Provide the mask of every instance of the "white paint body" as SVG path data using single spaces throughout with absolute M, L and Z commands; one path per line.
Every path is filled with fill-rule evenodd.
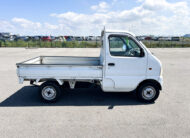
M 151 79 L 157 82 L 162 86 L 163 81 L 162 76 L 162 71 L 161 62 L 154 56 L 151 53 L 145 46 L 134 37 L 134 35 L 128 32 L 116 31 L 104 31 L 102 38 L 102 42 L 103 42 L 101 50 L 100 57 L 37 57 L 27 61 L 17 64 L 17 74 L 19 78 L 20 84 L 24 81 L 32 80 L 37 82 L 44 80 L 54 79 L 58 81 L 61 86 L 65 81 L 73 82 L 82 81 L 90 82 L 99 81 L 101 85 L 103 91 L 108 92 L 129 92 L 135 90 L 141 82 Z M 136 42 L 142 48 L 144 52 L 144 57 L 121 57 L 111 56 L 109 49 L 109 44 L 108 37 L 111 35 L 124 35 L 132 37 Z M 116 66 L 109 66 L 108 63 L 114 63 Z

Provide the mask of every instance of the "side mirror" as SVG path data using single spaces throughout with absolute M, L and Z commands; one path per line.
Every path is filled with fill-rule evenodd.
M 145 55 L 144 51 L 141 47 L 140 52 L 140 57 L 144 57 Z

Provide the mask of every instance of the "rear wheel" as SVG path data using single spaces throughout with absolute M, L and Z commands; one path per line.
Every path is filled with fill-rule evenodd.
M 40 87 L 40 95 L 41 99 L 45 102 L 55 102 L 59 99 L 61 95 L 61 91 L 60 87 L 57 83 L 53 82 L 47 82 L 43 83 Z
M 137 91 L 137 96 L 139 100 L 144 102 L 151 103 L 155 101 L 159 96 L 160 90 L 159 92 L 159 88 L 155 85 L 151 83 L 144 83 L 146 84 L 142 84 Z

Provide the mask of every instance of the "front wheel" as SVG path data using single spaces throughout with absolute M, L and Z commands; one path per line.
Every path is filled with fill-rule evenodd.
M 137 96 L 139 100 L 147 103 L 151 103 L 155 101 L 159 96 L 160 90 L 159 92 L 159 88 L 155 85 L 151 83 L 146 83 L 142 85 L 141 85 L 137 91 Z
M 60 96 L 61 94 L 61 90 L 58 84 L 57 84 L 53 82 L 47 82 L 43 83 L 40 87 L 40 96 L 42 100 L 42 101 L 47 102 L 56 102 Z

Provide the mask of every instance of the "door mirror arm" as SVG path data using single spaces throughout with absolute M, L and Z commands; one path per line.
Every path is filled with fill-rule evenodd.
M 144 51 L 141 47 L 140 49 L 140 57 L 144 57 L 145 55 Z

